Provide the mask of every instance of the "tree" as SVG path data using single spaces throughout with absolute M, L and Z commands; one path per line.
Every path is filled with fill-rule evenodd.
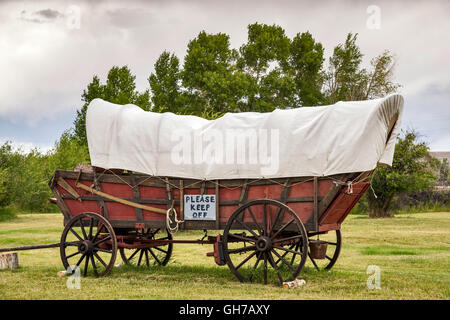
M 148 80 L 150 85 L 152 96 L 151 98 L 153 105 L 152 111 L 157 112 L 178 112 L 183 109 L 185 103 L 183 94 L 182 94 L 180 85 L 181 77 L 179 65 L 179 59 L 174 54 L 164 51 L 155 63 L 155 73 L 152 72 Z
M 325 93 L 327 97 L 327 103 L 331 104 L 343 100 L 357 100 L 356 96 L 362 96 L 363 86 L 362 84 L 366 79 L 365 71 L 360 69 L 360 66 L 362 62 L 363 55 L 356 43 L 357 38 L 357 34 L 354 35 L 349 33 L 344 44 L 340 44 L 334 48 L 333 54 L 329 59 L 329 66 L 328 71 L 325 76 L 326 80 L 326 89 Z
M 439 184 L 445 186 L 449 184 L 449 164 L 447 158 L 444 158 L 442 161 L 441 165 L 440 163 L 439 174 Z
M 436 177 L 433 173 L 437 166 L 437 160 L 431 157 L 429 153 L 429 149 L 425 142 L 419 142 L 417 135 L 414 131 L 405 131 L 403 137 L 398 137 L 395 149 L 393 163 L 392 167 L 378 167 L 374 172 L 371 183 L 376 195 L 368 191 L 369 217 L 387 217 L 392 216 L 391 205 L 395 197 L 402 193 L 425 190 L 429 188 L 434 184 Z
M 294 78 L 298 99 L 298 105 L 303 106 L 316 106 L 322 104 L 324 100 L 324 96 L 321 90 L 323 82 L 321 75 L 324 59 L 323 57 L 324 49 L 321 43 L 316 42 L 310 33 L 306 32 L 307 33 L 298 34 L 293 38 L 290 51 L 290 60 L 289 58 L 290 68 L 294 74 Z
M 150 88 L 141 93 L 136 90 L 135 77 L 127 67 L 113 67 L 109 72 L 104 85 L 96 75 L 82 95 L 83 107 L 77 111 L 77 116 L 74 122 L 74 136 L 80 144 L 86 145 L 85 118 L 88 104 L 96 97 L 118 104 L 133 103 L 148 111 L 153 103 L 152 111 L 194 115 L 215 118 L 227 112 L 243 112 L 247 111 L 268 112 L 279 109 L 330 104 L 340 101 L 373 99 L 395 92 L 399 85 L 393 81 L 395 62 L 394 56 L 388 50 L 371 59 L 369 68 L 362 68 L 363 55 L 357 43 L 357 34 L 348 33 L 344 43 L 337 45 L 328 61 L 328 67 L 324 67 L 324 49 L 321 43 L 316 41 L 310 32 L 298 33 L 290 40 L 281 26 L 255 23 L 248 25 L 248 40 L 237 50 L 230 47 L 230 38 L 226 33 L 209 34 L 203 30 L 189 42 L 182 67 L 177 56 L 166 51 L 161 54 L 154 65 L 155 69 L 148 79 Z
M 249 87 L 247 103 L 247 111 L 272 111 L 276 108 L 282 108 L 291 107 L 293 103 L 293 95 L 295 91 L 295 84 L 293 79 L 289 72 L 289 67 L 288 62 L 290 55 L 291 40 L 285 35 L 284 29 L 279 26 L 254 23 L 248 26 L 248 39 L 246 43 L 240 47 L 239 52 L 238 67 L 251 77 L 251 83 Z
M 351 101 L 372 99 L 382 97 L 394 92 L 401 86 L 393 81 L 395 62 L 394 56 L 389 51 L 385 51 L 381 54 L 371 60 L 371 71 L 361 67 L 363 55 L 356 43 L 357 35 L 349 33 L 344 44 L 340 44 L 334 48 L 333 55 L 330 57 L 328 71 L 324 73 L 325 85 L 324 92 L 327 104 L 332 104 L 338 101 Z
M 89 104 L 93 99 L 98 98 L 117 104 L 134 104 L 139 106 L 145 110 L 150 110 L 150 95 L 148 89 L 142 93 L 140 93 L 136 90 L 135 77 L 131 72 L 127 66 L 120 67 L 113 66 L 108 73 L 105 85 L 100 83 L 100 79 L 96 76 L 94 76 L 92 82 L 87 86 L 87 90 L 83 90 L 82 99 L 84 103 L 82 108 L 77 111 L 77 115 L 74 124 L 74 138 L 82 145 L 87 145 L 87 140 L 85 126 L 87 108 Z
M 96 98 L 103 97 L 104 86 L 100 84 L 100 79 L 96 76 L 94 76 L 92 82 L 87 86 L 87 90 L 83 90 L 82 96 L 82 100 L 84 103 L 83 107 L 79 110 L 77 110 L 77 115 L 74 121 L 74 128 L 75 136 L 79 143 L 83 145 L 87 145 L 86 129 L 85 126 L 87 108 L 89 104 L 92 100 Z
M 249 81 L 246 75 L 236 69 L 235 64 L 237 56 L 236 50 L 230 49 L 229 36 L 223 33 L 213 34 L 208 34 L 203 30 L 197 37 L 188 43 L 187 53 L 184 60 L 184 68 L 182 72 L 182 83 L 186 91 L 186 96 L 188 97 L 187 104 L 191 113 L 200 114 L 208 110 L 216 112 L 231 112 L 241 110 L 243 105 L 243 98 L 248 89 Z
M 0 208 L 8 206 L 15 207 L 22 210 L 45 212 L 56 210 L 55 206 L 49 203 L 48 198 L 52 196 L 51 190 L 49 189 L 48 184 L 52 176 L 57 169 L 73 170 L 78 163 L 88 162 L 89 158 L 87 146 L 79 144 L 71 131 L 67 130 L 62 135 L 59 140 L 55 142 L 54 148 L 45 154 L 36 149 L 34 149 L 27 153 L 12 147 L 11 143 L 7 142 L 0 146 Z
M 385 96 L 396 91 L 400 86 L 399 84 L 393 81 L 393 77 L 395 65 L 395 61 L 394 57 L 390 52 L 386 50 L 381 54 L 371 60 L 372 70 L 367 72 L 367 78 L 365 88 L 365 93 L 361 96 L 357 97 L 357 99 L 361 98 L 361 100 L 373 99 Z

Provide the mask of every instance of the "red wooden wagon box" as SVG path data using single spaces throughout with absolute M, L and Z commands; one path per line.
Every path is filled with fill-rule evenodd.
M 240 281 L 282 282 L 295 279 L 309 258 L 317 269 L 329 269 L 335 264 L 341 249 L 341 224 L 368 188 L 371 175 L 378 163 L 386 163 L 386 149 L 391 162 L 403 103 L 401 96 L 395 95 L 387 98 L 366 102 L 324 107 L 311 115 L 315 126 L 325 125 L 323 117 L 333 118 L 333 108 L 348 115 L 349 110 L 369 113 L 362 126 L 370 129 L 360 138 L 367 142 L 368 150 L 378 149 L 373 167 L 358 164 L 374 157 L 365 157 L 369 150 L 363 156 L 343 154 L 345 146 L 337 152 L 328 154 L 325 161 L 321 158 L 300 160 L 314 168 L 315 162 L 327 164 L 320 174 L 303 174 L 310 172 L 303 167 L 296 170 L 301 174 L 256 176 L 253 171 L 234 165 L 235 171 L 221 176 L 216 175 L 225 166 L 216 165 L 208 167 L 196 179 L 191 173 L 203 169 L 201 164 L 197 167 L 183 163 L 170 167 L 174 174 L 163 174 L 167 160 L 153 157 L 149 166 L 142 162 L 142 154 L 153 156 L 159 152 L 128 152 L 129 145 L 139 149 L 139 143 L 127 142 L 123 153 L 118 146 L 124 146 L 123 133 L 136 128 L 126 128 L 115 120 L 104 120 L 109 126 L 99 128 L 97 115 L 105 115 L 104 106 L 111 107 L 109 103 L 96 101 L 97 106 L 90 106 L 88 110 L 87 132 L 93 166 L 79 166 L 73 171 L 57 170 L 49 183 L 55 197 L 55 202 L 63 213 L 65 227 L 61 239 L 60 250 L 64 268 L 80 268 L 84 275 L 91 273 L 97 276 L 107 275 L 114 265 L 118 251 L 124 263 L 142 267 L 163 266 L 169 262 L 174 244 L 189 243 L 212 244 L 212 251 L 207 254 L 219 265 L 227 265 Z M 179 230 L 205 230 L 204 238 L 197 240 L 174 239 L 174 233 Z M 97 140 L 96 129 L 105 134 L 106 139 L 118 137 L 123 140 L 112 141 L 106 151 L 94 148 L 106 140 Z M 165 118 L 158 118 L 158 151 L 164 155 L 165 149 L 161 145 L 162 128 Z M 285 159 L 291 167 L 298 154 L 286 154 Z M 149 168 L 156 161 L 163 170 L 156 174 Z M 345 164 L 361 170 L 334 172 L 341 170 Z M 372 134 L 383 143 L 381 149 L 367 134 Z M 339 145 L 339 138 L 349 139 L 345 134 L 334 138 L 333 144 Z M 212 236 L 207 234 L 206 230 L 222 230 Z M 182 126 L 191 119 L 183 118 L 176 126 Z M 292 118 L 291 109 L 280 115 Z M 124 106 L 119 106 L 120 118 L 124 117 Z M 281 161 L 281 170 L 292 170 Z M 285 138 L 290 129 L 288 124 L 285 132 L 281 132 Z M 264 123 L 270 123 L 270 118 L 265 118 Z M 130 113 L 139 112 L 131 107 Z M 181 116 L 170 115 L 174 120 Z M 249 114 L 254 124 L 254 114 Z M 347 143 L 351 154 L 353 147 Z M 376 124 L 369 125 L 372 118 Z M 210 127 L 212 122 L 203 123 Z M 311 142 L 305 138 L 305 145 Z M 358 107 L 368 109 L 362 111 Z

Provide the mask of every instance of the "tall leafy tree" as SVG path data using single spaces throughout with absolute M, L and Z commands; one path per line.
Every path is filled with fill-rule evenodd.
M 81 109 L 77 110 L 77 115 L 74 121 L 74 135 L 79 143 L 83 145 L 87 145 L 86 129 L 85 125 L 87 108 L 90 102 L 94 99 L 103 97 L 104 87 L 100 82 L 100 79 L 96 76 L 94 76 L 90 84 L 88 84 L 87 89 L 83 91 L 82 96 L 82 100 L 84 103 Z
M 326 85 L 325 94 L 327 97 L 327 103 L 332 103 L 343 100 L 358 100 L 357 97 L 363 95 L 366 78 L 366 72 L 360 68 L 362 61 L 363 55 L 356 43 L 357 38 L 357 34 L 353 34 L 349 33 L 344 44 L 340 44 L 334 48 L 333 54 L 329 60 L 329 68 L 326 74 Z
M 387 50 L 381 54 L 377 56 L 371 60 L 371 67 L 372 69 L 368 71 L 365 89 L 365 94 L 359 98 L 362 100 L 372 99 L 382 97 L 387 95 L 396 91 L 400 86 L 399 84 L 393 81 L 394 72 L 395 66 L 395 60 L 394 56 Z
M 324 49 L 321 43 L 315 41 L 310 32 L 298 34 L 293 38 L 290 50 L 290 60 L 289 58 L 290 68 L 294 75 L 294 79 L 296 86 L 296 90 L 298 105 L 303 106 L 314 106 L 322 104 L 324 100 L 323 94 L 321 91 L 323 79 L 321 73 L 324 60 Z
M 349 33 L 344 44 L 340 44 L 334 48 L 333 55 L 330 57 L 328 71 L 324 74 L 325 84 L 324 93 L 326 97 L 326 103 L 331 104 L 340 101 L 350 101 L 371 99 L 385 96 L 396 91 L 401 86 L 393 81 L 395 62 L 394 56 L 388 51 L 386 51 L 371 60 L 371 69 L 361 68 L 363 56 L 356 42 L 358 35 Z
M 254 23 L 248 26 L 248 39 L 246 43 L 240 47 L 239 51 L 240 55 L 238 63 L 239 68 L 251 76 L 251 83 L 248 94 L 247 107 L 247 111 L 271 111 L 277 108 L 284 108 L 292 106 L 292 100 L 295 84 L 293 79 L 288 71 L 288 62 L 290 54 L 290 40 L 285 34 L 284 29 L 279 26 Z
M 181 77 L 179 63 L 179 59 L 174 54 L 164 51 L 155 63 L 155 72 L 151 74 L 148 80 L 150 85 L 152 95 L 151 98 L 153 105 L 152 111 L 159 112 L 180 112 L 185 106 L 185 98 L 181 91 Z
M 439 184 L 443 186 L 447 186 L 449 183 L 449 168 L 450 170 L 449 164 L 447 158 L 444 158 L 440 164 L 439 173 Z
M 231 111 L 235 111 L 239 106 L 243 85 L 245 88 L 245 76 L 240 75 L 235 73 L 234 63 L 236 59 L 237 52 L 230 48 L 229 36 L 223 33 L 213 34 L 208 34 L 203 30 L 197 37 L 188 43 L 187 53 L 184 60 L 184 69 L 182 72 L 182 83 L 186 90 L 189 97 L 189 108 L 198 114 L 208 110 L 212 110 L 220 112 Z
M 149 90 L 140 93 L 136 90 L 135 77 L 131 72 L 127 66 L 120 67 L 113 66 L 108 73 L 107 79 L 105 84 L 101 84 L 100 80 L 96 75 L 91 82 L 83 92 L 82 96 L 83 106 L 80 110 L 77 110 L 77 115 L 74 124 L 74 137 L 81 145 L 87 145 L 87 140 L 85 126 L 87 108 L 89 104 L 93 99 L 98 98 L 117 104 L 134 104 L 139 106 L 145 110 L 149 110 L 151 105 Z

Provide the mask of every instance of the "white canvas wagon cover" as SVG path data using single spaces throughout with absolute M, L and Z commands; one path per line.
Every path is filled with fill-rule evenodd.
M 271 178 L 310 176 L 323 176 L 344 173 L 368 171 L 374 169 L 378 163 L 392 165 L 395 142 L 400 129 L 400 123 L 403 107 L 403 96 L 395 94 L 384 98 L 366 101 L 340 102 L 330 106 L 306 107 L 262 113 L 251 112 L 239 113 L 228 113 L 213 121 L 194 116 L 147 112 L 134 105 L 116 105 L 97 98 L 88 105 L 86 120 L 87 138 L 92 165 L 108 169 L 125 169 L 152 175 L 200 179 Z M 396 120 L 392 133 L 388 137 L 388 129 Z

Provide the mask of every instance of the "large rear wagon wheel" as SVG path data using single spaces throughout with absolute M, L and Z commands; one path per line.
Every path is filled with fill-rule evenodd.
M 70 270 L 73 274 L 78 267 L 83 276 L 87 276 L 90 268 L 96 277 L 104 276 L 108 274 L 113 268 L 117 253 L 117 239 L 113 228 L 109 222 L 102 216 L 96 213 L 86 212 L 73 217 L 66 225 L 61 236 L 60 247 L 60 254 L 62 262 L 66 270 Z
M 137 266 L 144 266 L 149 267 L 156 265 L 165 266 L 168 262 L 172 254 L 173 244 L 171 243 L 146 248 L 130 249 L 119 248 L 121 257 L 125 264 Z M 148 228 L 138 235 L 138 240 L 172 240 L 173 238 L 170 232 L 166 230 Z
M 301 271 L 307 259 L 308 245 L 307 233 L 303 224 L 297 216 L 289 207 L 278 201 L 266 199 L 252 201 L 238 208 L 230 218 L 224 230 L 223 243 L 223 248 L 225 259 L 232 273 L 242 282 L 253 282 L 276 283 L 281 284 L 286 281 L 293 281 Z
M 339 229 L 334 231 L 330 231 L 325 234 L 314 234 L 309 236 L 309 240 L 318 240 L 323 241 L 327 243 L 327 251 L 324 259 L 315 259 L 311 254 L 310 247 L 308 251 L 308 256 L 317 271 L 326 270 L 330 270 L 335 264 L 338 258 L 340 253 L 342 240 L 341 237 L 341 233 Z

